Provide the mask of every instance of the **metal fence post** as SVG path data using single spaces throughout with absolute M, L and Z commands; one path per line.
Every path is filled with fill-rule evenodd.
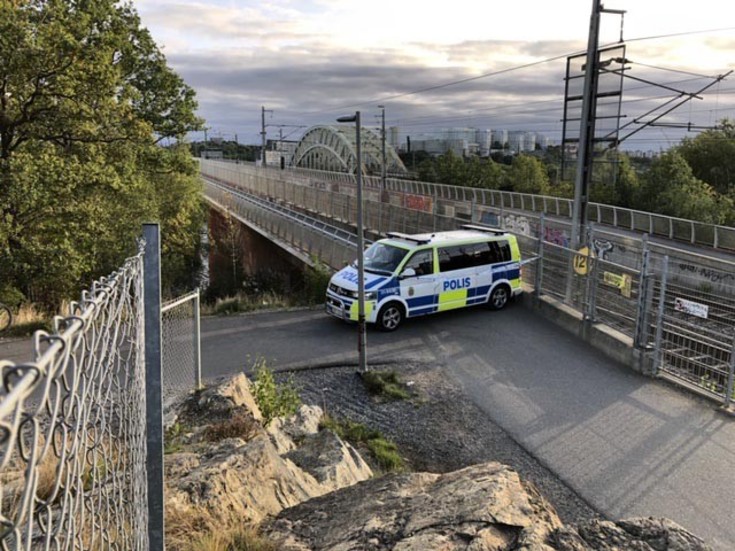
M 730 355 L 729 371 L 728 378 L 727 387 L 725 391 L 724 407 L 729 408 L 732 402 L 733 398 L 733 393 L 735 393 L 735 388 L 733 388 L 735 380 L 735 337 L 733 337 L 733 343 L 731 348 Z
M 645 335 L 647 331 L 647 322 L 649 302 L 649 273 L 648 273 L 650 253 L 648 243 L 648 238 L 647 234 L 643 234 L 642 239 L 642 244 L 643 248 L 642 253 L 640 285 L 637 308 L 635 336 L 634 345 L 638 347 L 644 346 Z
M 197 390 L 203 389 L 201 374 L 201 325 L 200 321 L 201 309 L 201 293 L 199 288 L 197 287 L 194 302 L 194 332 L 195 330 L 194 340 L 195 379 L 196 389 Z
M 586 287 L 586 302 L 585 317 L 587 321 L 594 322 L 596 310 L 596 299 L 598 283 L 599 265 L 599 259 L 595 257 L 593 252 L 594 234 L 594 224 L 590 222 L 587 227 L 587 234 L 586 241 L 588 245 L 587 263 L 588 269 Z
M 668 276 L 669 257 L 667 255 L 663 257 L 662 266 L 661 279 L 659 293 L 659 301 L 656 322 L 656 328 L 654 344 L 654 353 L 653 376 L 657 375 L 661 364 L 662 350 L 662 340 L 665 306 L 666 291 Z
M 158 223 L 147 223 L 142 226 L 145 242 L 144 265 L 144 302 L 146 389 L 146 440 L 147 444 L 146 463 L 148 506 L 148 533 L 149 551 L 163 551 L 165 547 L 164 540 L 163 435 L 162 389 L 161 318 L 161 302 L 160 229 Z
M 543 279 L 543 264 L 544 248 L 545 226 L 545 216 L 542 212 L 539 221 L 538 241 L 537 256 L 538 260 L 537 261 L 534 286 L 535 285 L 534 293 L 537 300 L 541 295 L 542 291 L 541 290 Z

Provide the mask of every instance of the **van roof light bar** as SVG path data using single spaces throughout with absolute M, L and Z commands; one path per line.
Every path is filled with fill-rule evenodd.
M 431 238 L 429 236 L 428 238 L 423 236 L 413 235 L 397 232 L 387 232 L 386 235 L 391 238 L 407 240 L 419 244 L 427 244 L 431 242 Z
M 462 229 L 474 230 L 483 232 L 496 234 L 499 235 L 504 235 L 508 232 L 499 228 L 492 227 L 473 224 L 466 224 L 461 226 Z

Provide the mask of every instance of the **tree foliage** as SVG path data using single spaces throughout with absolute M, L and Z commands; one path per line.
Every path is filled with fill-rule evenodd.
M 536 158 L 529 155 L 518 155 L 513 159 L 508 176 L 509 187 L 515 191 L 522 193 L 526 193 L 548 195 L 550 190 L 549 178 L 545 169 L 541 161 Z
M 654 160 L 649 171 L 644 175 L 636 202 L 637 209 L 650 211 L 681 218 L 692 219 L 715 224 L 723 223 L 732 209 L 732 202 L 721 196 L 708 184 L 696 178 L 683 156 L 676 151 L 670 151 Z
M 180 286 L 192 270 L 203 215 L 195 169 L 186 148 L 178 143 L 185 133 L 200 127 L 193 91 L 172 71 L 130 4 L 107 0 L 84 2 L 68 0 L 22 0 L 0 3 L 0 280 L 29 297 L 51 305 L 61 297 L 76 293 L 79 283 L 113 270 L 134 248 L 142 221 L 161 221 L 165 279 L 169 287 Z
M 691 168 L 694 176 L 710 185 L 717 192 L 723 195 L 735 196 L 735 122 L 725 119 L 720 124 L 718 130 L 708 130 L 701 133 L 694 139 L 687 139 L 678 147 L 678 151 Z

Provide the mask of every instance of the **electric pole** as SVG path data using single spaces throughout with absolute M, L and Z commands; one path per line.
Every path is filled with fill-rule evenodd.
M 594 151 L 599 72 L 598 50 L 601 13 L 625 14 L 624 10 L 604 9 L 600 0 L 593 0 L 586 57 L 582 107 L 579 138 L 577 166 L 575 181 L 575 190 L 572 216 L 571 243 L 572 248 L 578 249 L 580 245 L 580 240 L 585 233 L 584 229 L 587 223 L 587 214 L 592 165 Z
M 385 117 L 385 107 L 382 105 L 377 106 L 381 109 L 381 130 L 382 160 L 381 183 L 381 202 L 385 201 L 384 197 L 386 188 L 386 175 L 387 171 L 386 162 L 386 140 Z
M 593 143 L 595 127 L 596 100 L 597 84 L 598 80 L 597 53 L 599 38 L 600 14 L 602 7 L 600 0 L 593 0 L 586 59 L 582 109 L 580 127 L 574 199 L 572 216 L 571 247 L 578 250 L 580 243 L 580 238 L 584 233 L 583 229 L 586 224 L 590 176 L 592 165 Z
M 261 166 L 266 167 L 266 134 L 265 113 L 268 112 L 273 114 L 273 110 L 266 110 L 264 106 L 262 106 L 261 113 L 261 124 L 262 122 L 261 131 L 262 142 L 261 161 Z

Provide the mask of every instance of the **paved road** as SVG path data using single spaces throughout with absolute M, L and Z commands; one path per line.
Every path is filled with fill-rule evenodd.
M 601 356 L 598 352 L 517 304 L 499 313 L 473 308 L 412 321 L 393 334 L 368 331 L 368 359 L 374 362 L 407 358 L 435 361 L 446 366 L 447 374 L 457 380 L 487 415 L 592 504 L 611 518 L 654 515 L 669 517 L 703 537 L 720 550 L 735 550 L 735 525 L 732 521 L 735 497 L 735 420 L 716 411 L 716 406 L 636 374 Z M 356 364 L 356 327 L 326 317 L 319 310 L 257 314 L 239 317 L 203 320 L 203 362 L 206 376 L 235 372 L 248 365 L 247 357 L 264 356 L 275 368 L 290 368 L 308 365 Z

